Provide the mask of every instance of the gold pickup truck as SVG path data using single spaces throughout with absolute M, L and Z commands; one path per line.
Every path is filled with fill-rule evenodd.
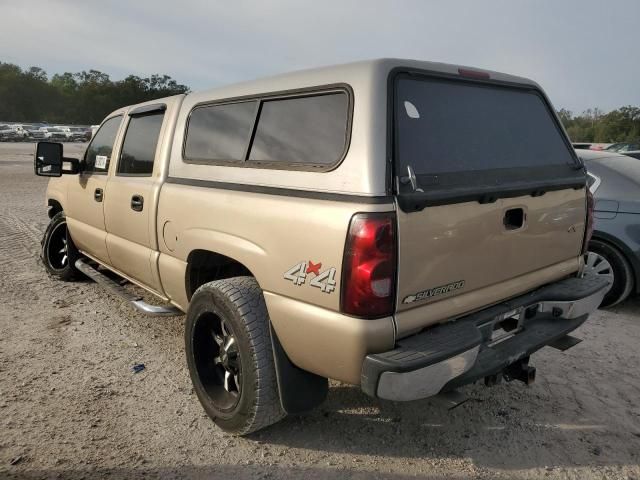
M 370 396 L 400 401 L 445 395 L 479 379 L 490 385 L 504 379 L 532 382 L 535 376 L 529 355 L 547 345 L 565 350 L 580 341 L 570 335 L 600 303 L 609 284 L 596 276 L 583 274 L 583 256 L 592 228 L 592 201 L 586 185 L 586 173 L 542 89 L 532 80 L 468 67 L 408 60 L 384 59 L 298 72 L 125 107 L 107 115 L 80 161 L 64 157 L 62 144 L 40 142 L 35 155 L 35 174 L 51 177 L 46 198 L 51 222 L 42 241 L 42 257 L 49 273 L 65 281 L 87 274 L 149 315 L 186 314 L 185 347 L 190 376 L 204 409 L 223 430 L 242 435 L 270 425 L 287 414 L 307 411 L 325 400 L 329 378 L 356 385 Z M 151 305 L 104 274 L 106 269 L 156 295 L 165 305 Z

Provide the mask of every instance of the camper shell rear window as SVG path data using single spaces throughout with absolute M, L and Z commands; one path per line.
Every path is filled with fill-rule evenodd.
M 413 170 L 417 185 L 426 195 L 433 194 L 445 201 L 447 190 L 456 194 L 464 193 L 462 200 L 473 198 L 472 191 L 497 193 L 504 188 L 513 191 L 520 185 L 526 190 L 526 184 L 542 185 L 546 182 L 554 183 L 558 189 L 558 180 L 576 184 L 584 181 L 584 171 L 543 95 L 534 88 L 412 74 L 400 74 L 395 77 L 393 95 L 394 110 L 393 123 L 393 139 L 396 174 L 401 179 L 408 175 L 408 166 Z M 400 181 L 399 193 L 412 191 L 412 183 Z

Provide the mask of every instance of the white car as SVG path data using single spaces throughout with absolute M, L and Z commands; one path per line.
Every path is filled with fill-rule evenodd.
M 66 138 L 66 140 L 72 140 L 73 134 L 73 133 L 70 127 L 66 126 L 54 126 L 53 128 L 60 130 L 64 135 Z
M 10 129 L 14 131 L 16 135 L 15 137 L 15 141 L 23 141 L 28 139 L 29 138 L 29 134 L 25 125 L 19 124 L 10 124 L 12 125 L 8 125 Z
M 48 127 L 40 127 L 39 130 L 41 132 L 44 134 L 44 139 L 50 139 L 52 135 L 50 131 L 49 133 Z

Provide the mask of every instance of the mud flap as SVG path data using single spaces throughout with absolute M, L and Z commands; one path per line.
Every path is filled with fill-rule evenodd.
M 284 411 L 289 414 L 300 414 L 313 409 L 323 403 L 328 393 L 328 379 L 299 368 L 292 363 L 281 344 L 272 325 L 270 325 L 271 338 L 273 349 L 275 366 L 281 404 Z

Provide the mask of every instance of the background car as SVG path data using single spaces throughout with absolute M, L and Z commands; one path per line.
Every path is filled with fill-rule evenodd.
M 607 148 L 612 144 L 609 143 L 591 143 L 589 149 L 592 150 L 603 150 Z
M 16 133 L 16 137 L 15 141 L 23 141 L 28 140 L 29 136 L 27 129 L 27 126 L 22 124 L 12 124 L 8 126 L 13 129 Z
M 572 145 L 574 149 L 581 149 L 600 150 L 604 150 L 608 148 L 611 144 L 607 143 L 601 143 L 581 142 L 573 142 Z
M 39 131 L 43 133 L 45 141 L 51 138 L 51 134 L 48 129 L 50 127 L 41 127 L 40 126 Z
M 56 127 L 42 127 L 42 129 L 48 133 L 47 140 L 54 141 L 63 142 L 67 140 L 67 133 L 61 129 Z
M 64 138 L 60 138 L 59 140 L 64 141 L 71 141 L 72 139 L 72 132 L 70 127 L 66 126 L 63 126 L 57 125 L 52 128 L 54 128 L 58 130 L 64 134 Z
M 623 153 L 635 151 L 640 151 L 640 141 L 636 141 L 634 142 L 621 142 L 612 144 L 604 150 L 611 152 Z
M 18 135 L 16 131 L 9 126 L 7 125 L 0 125 L 0 141 L 4 142 L 9 141 L 17 141 L 18 137 Z
M 35 140 L 37 141 L 44 140 L 49 137 L 47 137 L 47 132 L 41 129 L 43 128 L 36 126 L 31 126 L 27 128 L 28 138 L 31 140 Z
M 608 277 L 612 282 L 612 286 L 602 302 L 601 307 L 612 306 L 624 300 L 632 293 L 640 293 L 640 217 L 640 162 L 636 159 L 609 151 L 576 150 L 577 155 L 584 161 L 589 175 L 589 187 L 594 196 L 594 231 L 585 260 L 587 270 L 591 273 Z
M 70 141 L 85 142 L 91 140 L 91 131 L 84 127 L 68 127 L 70 131 Z

